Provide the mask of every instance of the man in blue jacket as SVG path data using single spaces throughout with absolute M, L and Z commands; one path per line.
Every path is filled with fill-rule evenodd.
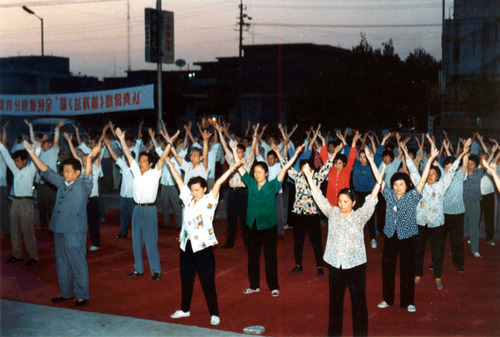
M 93 185 L 91 176 L 92 170 L 92 160 L 99 152 L 98 146 L 87 156 L 85 165 L 86 167 L 84 176 L 80 177 L 82 168 L 79 160 L 73 158 L 67 159 L 63 162 L 63 173 L 62 177 L 46 165 L 35 153 L 35 149 L 25 141 L 25 146 L 33 161 L 42 174 L 41 176 L 57 188 L 57 199 L 52 215 L 49 228 L 54 234 L 55 256 L 58 281 L 60 289 L 60 295 L 52 299 L 53 304 L 73 299 L 73 293 L 77 299 L 75 306 L 83 306 L 87 304 L 89 299 L 89 285 L 88 266 L 86 260 L 87 220 L 87 200 Z

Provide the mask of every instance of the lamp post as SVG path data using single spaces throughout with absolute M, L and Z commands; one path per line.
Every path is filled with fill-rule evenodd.
M 41 20 L 41 52 L 42 58 L 44 55 L 44 29 L 43 18 L 40 17 L 34 12 L 27 7 L 26 6 L 22 6 L 22 9 L 28 13 L 33 15 L 37 17 L 37 18 Z

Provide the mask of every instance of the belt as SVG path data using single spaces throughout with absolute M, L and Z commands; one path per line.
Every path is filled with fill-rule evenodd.
M 136 203 L 134 204 L 140 207 L 149 206 L 155 206 L 155 203 Z
M 32 196 L 28 196 L 18 197 L 15 196 L 12 198 L 17 199 L 33 199 L 33 197 Z

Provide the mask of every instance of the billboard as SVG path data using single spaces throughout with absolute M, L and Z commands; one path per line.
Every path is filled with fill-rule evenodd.
M 154 109 L 154 84 L 141 86 L 110 90 L 62 94 L 20 95 L 0 95 L 0 115 L 25 116 L 71 116 L 124 111 Z
M 175 60 L 174 47 L 174 13 L 167 11 L 160 11 L 150 8 L 145 8 L 145 61 L 150 62 L 157 63 L 160 57 L 162 63 L 172 64 Z

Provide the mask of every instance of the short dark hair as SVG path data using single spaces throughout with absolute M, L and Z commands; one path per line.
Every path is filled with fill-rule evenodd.
M 273 150 L 272 150 L 267 153 L 267 157 L 271 155 L 275 157 L 275 158 L 279 158 L 278 157 L 275 151 Z
M 396 172 L 391 178 L 390 183 L 391 181 L 391 188 L 393 188 L 395 182 L 399 180 L 403 180 L 405 183 L 407 187 L 407 192 L 414 188 L 413 184 L 410 177 L 407 173 L 401 172 Z
M 18 150 L 13 153 L 12 158 L 14 160 L 18 158 L 24 161 L 28 159 L 28 152 L 25 150 Z
M 337 153 L 335 157 L 333 162 L 335 163 L 336 162 L 339 160 L 341 160 L 343 162 L 344 166 L 347 164 L 347 159 L 346 155 L 345 155 L 341 153 Z
M 337 199 L 343 194 L 347 195 L 353 202 L 357 202 L 358 200 L 358 199 L 357 195 L 353 189 L 347 188 L 343 188 L 345 189 L 340 190 L 337 196 Z
M 240 150 L 246 151 L 246 148 L 243 144 L 239 143 L 237 144 L 237 148 L 242 149 Z
M 197 147 L 193 147 L 191 150 L 191 153 L 198 152 L 198 153 L 200 157 L 203 156 L 203 150 L 201 148 Z
M 448 156 L 444 159 L 443 163 L 443 167 L 444 167 L 449 164 L 453 164 L 455 160 L 456 159 L 452 156 Z
M 393 151 L 389 150 L 384 150 L 382 156 L 382 158 L 386 156 L 390 156 L 392 162 L 393 159 L 394 161 L 394 155 Z
M 253 177 L 255 167 L 260 166 L 266 173 L 270 172 L 268 170 L 268 166 L 266 162 L 262 161 L 258 161 L 254 163 L 252 167 L 251 174 Z
M 437 180 L 439 180 L 441 176 L 441 170 L 438 168 L 440 167 L 432 166 L 431 165 L 430 170 L 434 170 L 436 172 L 437 176 Z
M 74 158 L 66 158 L 62 163 L 62 167 L 67 166 L 67 165 L 72 166 L 73 170 L 76 171 L 80 171 L 80 173 L 82 169 L 82 165 L 80 161 Z
M 131 142 L 135 141 L 135 139 L 134 135 L 130 133 L 126 133 L 125 136 L 125 140 L 127 141 L 131 141 Z
M 199 176 L 191 177 L 187 184 L 190 189 L 191 187 L 191 186 L 198 183 L 203 188 L 207 188 L 208 186 L 207 182 L 203 177 Z
M 151 153 L 144 151 L 142 151 L 141 153 L 140 151 L 139 158 L 143 156 L 146 156 L 148 160 L 148 163 L 152 164 L 152 166 L 155 166 L 156 162 L 154 158 Z
M 302 169 L 305 164 L 309 164 L 310 160 L 306 159 L 301 159 L 299 162 L 299 167 L 301 171 Z M 315 168 L 313 167 L 312 167 L 313 169 Z
M 479 166 L 479 156 L 472 154 L 469 156 L 469 160 L 474 162 L 476 165 L 476 167 Z

